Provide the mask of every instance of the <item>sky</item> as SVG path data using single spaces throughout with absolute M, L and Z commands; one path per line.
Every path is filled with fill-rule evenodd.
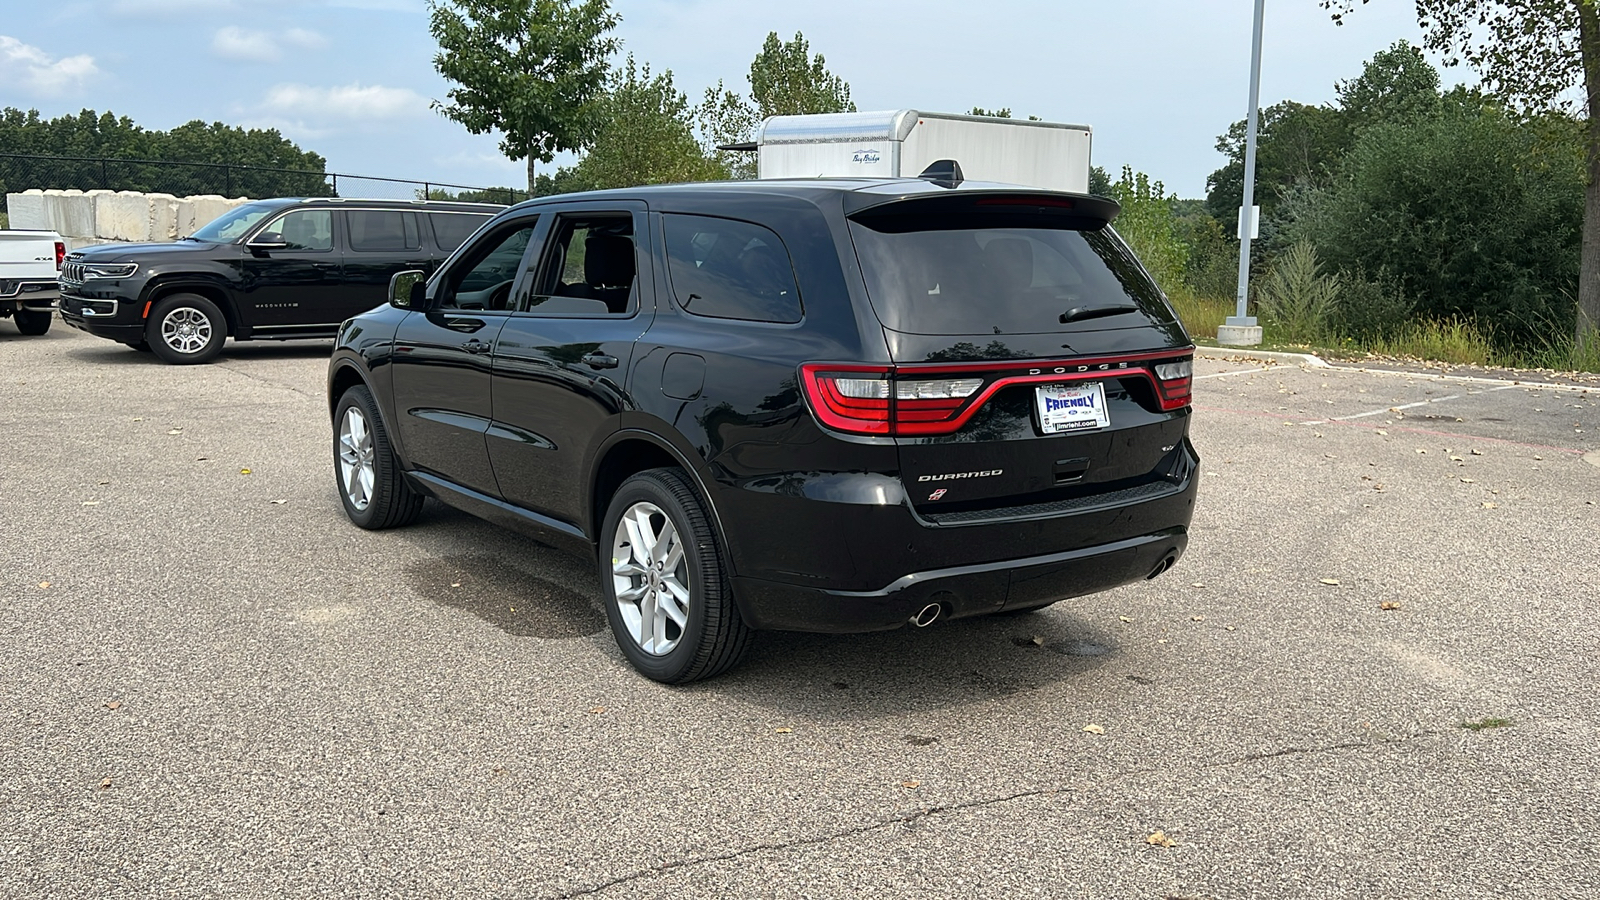
M 963 112 L 978 106 L 1093 127 L 1093 161 L 1115 175 L 1124 164 L 1146 173 L 1182 197 L 1204 197 L 1206 177 L 1223 163 L 1215 138 L 1247 112 L 1252 13 L 1251 0 L 987 0 L 790 0 L 612 0 L 623 52 L 672 74 L 693 101 L 720 79 L 743 94 L 749 65 L 769 31 L 788 39 L 799 31 L 849 85 L 857 108 Z M 169 129 L 195 119 L 274 129 L 327 159 L 329 171 L 484 186 L 525 185 L 525 165 L 504 158 L 495 135 L 473 135 L 430 108 L 450 87 L 434 69 L 426 0 L 0 0 L 0 105 L 35 109 L 51 117 L 89 108 L 128 116 L 144 128 Z M 1399 39 L 1421 44 L 1413 3 L 1379 0 L 1361 6 L 1337 27 L 1316 0 L 1267 0 L 1260 102 L 1330 103 L 1336 82 L 1359 76 L 1364 61 Z M 1469 70 L 1441 69 L 1445 85 L 1476 81 Z

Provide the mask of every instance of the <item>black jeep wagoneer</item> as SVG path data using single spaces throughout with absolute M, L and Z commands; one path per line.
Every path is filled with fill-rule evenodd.
M 594 556 L 615 638 L 635 668 L 660 682 L 686 682 L 723 672 L 745 655 L 754 629 L 856 632 L 1037 607 L 1161 574 L 1184 552 L 1197 486 L 1197 457 L 1188 437 L 1193 347 L 1161 293 L 1109 225 L 1119 208 L 1108 199 L 995 185 L 914 180 L 765 181 L 653 187 L 543 198 L 503 211 L 457 250 L 433 276 L 397 274 L 388 304 L 344 323 L 330 366 L 334 470 L 345 511 L 358 526 L 378 530 L 414 521 L 426 495 Z

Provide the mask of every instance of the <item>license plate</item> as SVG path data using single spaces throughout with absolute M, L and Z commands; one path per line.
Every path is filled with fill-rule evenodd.
M 1110 423 L 1109 413 L 1106 408 L 1104 391 L 1102 382 L 1043 385 L 1036 387 L 1036 404 L 1042 429 L 1045 434 L 1093 430 L 1108 427 Z

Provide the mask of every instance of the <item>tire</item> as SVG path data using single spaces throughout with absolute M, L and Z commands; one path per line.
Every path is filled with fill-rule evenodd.
M 19 332 L 24 335 L 33 336 L 43 335 L 49 330 L 53 316 L 50 311 L 34 311 L 19 309 L 13 313 L 15 324 Z
M 214 302 L 195 294 L 173 294 L 154 303 L 146 325 L 145 338 L 147 344 L 160 359 L 171 364 L 195 364 L 208 362 L 219 353 L 226 338 L 227 322 Z
M 411 487 L 404 477 L 370 391 L 362 384 L 347 389 L 338 402 L 333 420 L 333 457 L 335 481 L 344 510 L 352 522 L 363 529 L 380 530 L 413 524 L 420 515 L 425 498 Z
M 740 663 L 749 651 L 753 635 L 734 605 L 721 545 L 696 489 L 679 469 L 661 468 L 639 472 L 623 482 L 612 499 L 600 530 L 599 567 L 604 608 L 619 648 L 638 672 L 660 683 L 682 684 L 718 675 Z M 635 550 L 647 543 L 657 546 Z

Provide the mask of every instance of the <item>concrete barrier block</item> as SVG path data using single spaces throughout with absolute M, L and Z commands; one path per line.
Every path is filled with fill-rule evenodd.
M 147 194 L 148 206 L 147 210 L 148 218 L 147 225 L 148 239 L 154 241 L 174 241 L 178 236 L 178 198 L 172 195 L 163 193 Z
M 198 195 L 184 198 L 180 203 L 178 236 L 186 236 L 209 223 L 243 201 L 230 200 L 217 195 Z
M 94 236 L 94 198 L 79 190 L 49 190 L 44 193 L 47 227 L 66 237 L 87 238 Z
M 145 242 L 152 239 L 150 232 L 150 215 L 151 201 L 147 195 L 136 192 L 111 193 L 95 196 L 95 225 L 94 236 L 118 241 Z
M 34 189 L 19 193 L 7 193 L 6 200 L 10 228 L 24 230 L 50 230 L 46 222 L 44 195 L 42 190 Z

